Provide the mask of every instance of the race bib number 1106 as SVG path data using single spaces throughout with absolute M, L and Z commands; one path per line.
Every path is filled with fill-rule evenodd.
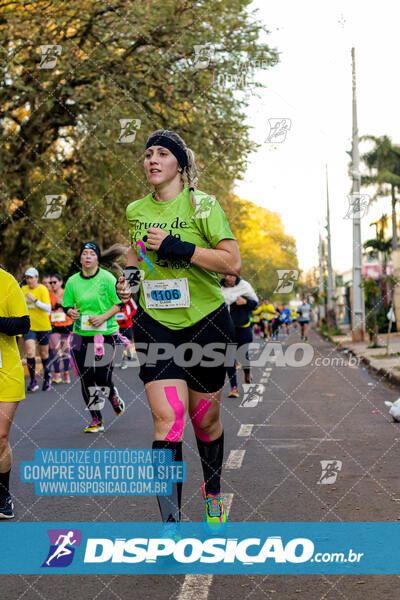
M 167 308 L 185 308 L 190 306 L 190 298 L 188 282 L 187 278 L 178 278 L 180 279 L 156 280 L 142 280 L 143 289 L 145 298 L 146 308 L 152 309 Z

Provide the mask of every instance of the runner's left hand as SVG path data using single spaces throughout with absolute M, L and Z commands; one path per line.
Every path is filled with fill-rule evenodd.
M 147 231 L 147 245 L 150 250 L 158 250 L 162 242 L 169 234 L 165 231 L 163 229 L 154 227 L 150 227 Z
M 96 315 L 94 316 L 90 316 L 89 319 L 88 319 L 91 325 L 97 327 L 101 326 L 105 319 L 100 315 Z

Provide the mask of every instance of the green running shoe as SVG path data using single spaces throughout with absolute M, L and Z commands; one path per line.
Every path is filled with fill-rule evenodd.
M 207 494 L 205 488 L 205 483 L 204 481 L 201 487 L 203 497 L 206 503 L 206 509 L 203 521 L 206 531 L 212 535 L 216 535 L 222 532 L 226 526 L 227 519 L 222 499 L 221 493 L 215 494 Z

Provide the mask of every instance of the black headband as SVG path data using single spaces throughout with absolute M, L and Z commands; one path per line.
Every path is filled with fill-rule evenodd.
M 167 148 L 176 158 L 180 167 L 184 168 L 188 166 L 188 155 L 186 149 L 180 146 L 172 139 L 168 137 L 161 134 L 155 134 L 149 138 L 146 145 L 146 149 L 152 146 L 161 146 Z
M 93 250 L 96 254 L 98 258 L 99 262 L 101 257 L 101 252 L 99 246 L 94 242 L 90 241 L 85 243 L 81 246 L 80 255 L 81 255 L 84 250 L 85 249 L 89 249 Z

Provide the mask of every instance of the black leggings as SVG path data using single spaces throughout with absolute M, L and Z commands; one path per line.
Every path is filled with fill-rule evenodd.
M 253 340 L 253 334 L 252 329 L 249 325 L 248 327 L 235 327 L 235 340 L 239 348 L 242 344 L 250 344 Z M 237 387 L 236 365 L 227 367 L 227 372 L 228 378 L 230 382 L 231 387 Z M 250 367 L 243 367 L 244 373 L 248 376 L 250 373 Z M 246 352 L 246 357 L 248 361 L 249 359 L 248 352 Z
M 104 356 L 97 358 L 95 356 L 93 344 L 93 336 L 83 336 L 73 333 L 70 342 L 70 352 L 81 382 L 82 395 L 92 417 L 102 419 L 102 414 L 99 408 L 99 402 L 94 401 L 96 397 L 95 388 L 110 388 L 103 391 L 110 399 L 114 392 L 114 386 L 112 381 L 113 363 L 115 355 L 115 347 L 116 343 L 115 336 L 109 335 L 104 337 Z M 91 406 L 96 406 L 95 410 L 88 408 Z

